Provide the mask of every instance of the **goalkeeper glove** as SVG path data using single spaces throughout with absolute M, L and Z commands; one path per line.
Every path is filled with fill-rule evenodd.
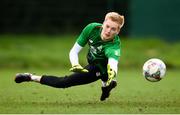
M 108 79 L 106 83 L 107 86 L 109 86 L 109 84 L 110 84 L 112 80 L 116 75 L 115 71 L 111 69 L 109 63 L 107 66 Z
M 90 72 L 86 69 L 85 69 L 80 65 L 73 65 L 71 69 L 70 67 L 70 71 L 73 72 L 84 72 L 82 73 Z

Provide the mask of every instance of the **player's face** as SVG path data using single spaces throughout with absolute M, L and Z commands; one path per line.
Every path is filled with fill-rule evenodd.
M 111 40 L 115 37 L 114 36 L 118 34 L 120 30 L 119 27 L 118 23 L 115 22 L 110 19 L 108 19 L 103 22 L 101 36 L 102 40 L 107 41 Z

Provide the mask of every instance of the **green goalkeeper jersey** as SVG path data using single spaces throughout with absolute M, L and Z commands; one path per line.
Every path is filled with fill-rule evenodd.
M 100 69 L 101 73 L 104 74 L 107 72 L 107 67 L 108 59 L 111 58 L 112 58 L 118 61 L 121 53 L 120 46 L 121 44 L 120 39 L 118 35 L 115 35 L 114 39 L 110 41 L 104 41 L 102 40 L 100 35 L 102 30 L 102 24 L 98 23 L 91 23 L 85 27 L 80 35 L 77 40 L 77 42 L 79 45 L 83 47 L 87 44 L 89 45 L 89 49 L 88 53 L 87 58 L 89 64 L 93 64 L 97 65 Z

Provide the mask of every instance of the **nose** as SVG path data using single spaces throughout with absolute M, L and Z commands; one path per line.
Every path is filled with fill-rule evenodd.
M 107 28 L 107 33 L 110 33 L 111 31 L 111 29 L 109 28 Z

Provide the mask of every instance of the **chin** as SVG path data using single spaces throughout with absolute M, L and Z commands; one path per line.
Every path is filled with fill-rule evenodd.
M 102 40 L 106 41 L 111 40 L 111 37 L 104 35 L 103 37 L 102 35 Z
M 109 38 L 106 37 L 102 40 L 107 41 L 111 40 L 111 38 L 107 37 Z

